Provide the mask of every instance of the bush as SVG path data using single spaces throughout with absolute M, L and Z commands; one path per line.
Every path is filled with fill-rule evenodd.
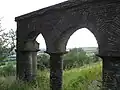
M 40 53 L 37 57 L 37 61 L 38 59 L 37 64 L 38 69 L 43 70 L 50 67 L 49 60 L 50 56 L 48 54 L 44 53 Z
M 99 58 L 95 55 L 93 54 L 92 56 L 88 56 L 86 52 L 81 48 L 74 48 L 72 49 L 68 52 L 68 53 L 63 56 L 63 69 L 66 70 L 64 69 L 69 69 L 84 66 L 82 65 L 88 64 L 99 61 Z M 38 69 L 43 70 L 50 67 L 50 63 L 49 62 L 50 56 L 48 54 L 44 53 L 41 53 L 37 56 L 38 60 L 38 64 L 37 65 Z
M 10 63 L 7 63 L 9 64 L 2 66 L 4 67 L 0 67 L 0 75 L 2 76 L 15 75 L 16 73 L 16 67 L 15 69 L 14 64 Z
M 63 58 L 64 61 L 63 66 L 64 69 L 69 69 L 77 67 L 80 67 L 84 65 L 84 64 L 88 64 L 93 61 L 91 59 L 89 56 L 88 57 L 85 51 L 80 48 L 75 48 L 71 49 L 68 53 L 69 54 L 64 55 Z

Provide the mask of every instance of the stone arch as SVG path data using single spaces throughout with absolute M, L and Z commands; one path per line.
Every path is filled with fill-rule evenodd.
M 69 31 L 65 33 L 65 32 L 62 34 L 61 35 L 59 38 L 60 38 L 59 41 L 60 39 L 59 43 L 60 41 L 59 48 L 62 48 L 66 50 L 66 46 L 68 42 L 68 41 L 70 38 L 70 36 L 74 34 L 77 30 L 75 29 L 72 31 L 67 30 Z M 92 33 L 91 30 L 88 29 L 94 36 L 98 44 L 98 42 L 96 38 L 95 34 Z M 99 43 L 98 45 L 98 50 L 99 48 Z M 79 43 L 79 38 L 78 41 Z M 80 29 L 82 29 L 81 27 Z
M 32 31 L 30 32 L 26 35 L 26 40 L 29 40 L 36 41 L 36 39 L 40 34 L 44 40 L 46 46 L 46 50 L 48 46 L 46 38 L 42 32 L 38 31 Z M 40 43 L 39 42 L 39 44 L 40 44 Z
M 120 39 L 119 35 L 120 31 L 120 25 L 119 27 L 120 21 L 119 13 L 120 9 L 120 4 L 119 0 L 103 0 L 87 0 L 83 1 L 79 0 L 79 1 L 74 0 L 71 2 L 72 1 L 67 1 L 62 3 L 33 12 L 16 18 L 17 24 L 17 73 L 18 77 L 22 76 L 25 80 L 26 78 L 27 77 L 29 81 L 30 80 L 32 76 L 31 75 L 32 70 L 31 66 L 31 62 L 35 56 L 36 55 L 32 56 L 34 52 L 37 52 L 38 47 L 38 44 L 34 41 L 38 34 L 41 32 L 46 42 L 47 50 L 47 51 L 50 55 L 51 68 L 50 73 L 50 78 L 51 88 L 54 90 L 61 90 L 62 88 L 62 57 L 61 57 L 66 51 L 66 44 L 70 36 L 77 30 L 84 27 L 91 31 L 95 37 L 98 43 L 99 51 L 99 56 L 102 57 L 104 66 L 103 69 L 103 86 L 104 86 L 108 89 L 112 89 L 119 88 L 120 71 L 118 68 L 120 67 L 119 63 L 120 63 L 119 59 L 120 57 L 120 45 L 119 41 Z M 107 79 L 105 79 L 105 74 L 108 74 Z M 23 70 L 21 69 L 25 69 L 25 70 L 26 75 Z M 108 77 L 110 77 L 114 80 L 109 80 L 111 79 Z M 25 77 L 23 76 L 28 75 Z M 118 81 L 115 80 L 117 79 Z
M 101 33 L 97 32 L 97 27 L 95 23 L 96 23 L 95 21 L 95 17 L 93 16 L 94 17 L 90 17 L 88 18 L 93 18 L 92 21 L 88 19 L 86 20 L 85 18 L 88 16 L 84 16 L 76 12 L 77 13 L 73 15 L 72 12 L 66 12 L 68 13 L 64 13 L 62 17 L 63 18 L 58 19 L 58 23 L 54 26 L 55 30 L 54 28 L 52 34 L 54 36 L 54 40 L 50 40 L 49 38 L 48 44 L 52 44 L 50 45 L 48 45 L 48 52 L 65 52 L 66 50 L 66 45 L 69 38 L 76 30 L 83 28 L 87 28 L 95 37 L 98 43 L 98 48 L 100 45 L 100 40 L 101 42 L 100 38 L 100 34 Z M 52 50 L 49 50 L 49 48 L 51 48 Z M 53 47 L 50 46 L 55 46 Z M 52 48 L 55 48 L 53 49 Z

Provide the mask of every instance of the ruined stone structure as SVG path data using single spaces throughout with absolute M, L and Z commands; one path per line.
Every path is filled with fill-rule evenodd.
M 52 90 L 61 90 L 62 88 L 62 66 L 63 62 L 62 59 L 62 55 L 66 53 L 66 45 L 68 40 L 73 33 L 77 30 L 81 28 L 86 28 L 90 30 L 94 35 L 98 43 L 99 48 L 99 52 L 98 56 L 100 56 L 103 60 L 103 84 L 104 90 L 120 90 L 120 37 L 120 0 L 68 0 L 70 1 L 63 2 L 59 4 L 52 6 L 36 11 L 18 17 L 17 16 L 15 20 L 17 23 L 17 77 L 21 79 L 29 81 L 34 79 L 36 75 L 36 57 L 38 49 L 39 44 L 35 41 L 36 37 L 41 33 L 43 36 L 45 40 L 47 48 L 46 52 L 50 55 L 50 66 L 51 64 L 50 73 L 50 80 L 51 86 L 50 86 Z

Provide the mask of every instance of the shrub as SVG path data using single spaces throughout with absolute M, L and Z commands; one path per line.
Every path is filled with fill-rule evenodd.
M 87 54 L 83 49 L 79 48 L 74 48 L 72 49 L 68 52 L 68 53 L 63 56 L 63 69 L 66 70 L 64 69 L 69 69 L 84 66 L 82 65 L 88 64 L 99 61 L 99 59 L 94 53 L 92 56 L 88 56 Z M 49 62 L 50 56 L 48 54 L 44 53 L 41 53 L 37 56 L 38 60 L 38 64 L 37 65 L 38 69 L 43 70 L 50 67 L 50 63 Z
M 75 48 L 71 49 L 68 53 L 69 54 L 64 55 L 63 58 L 64 61 L 63 66 L 64 69 L 69 69 L 77 67 L 80 67 L 84 65 L 84 64 L 88 64 L 93 61 L 91 59 L 89 56 L 88 57 L 85 51 L 80 48 Z
M 14 65 L 15 64 L 9 63 L 8 64 L 3 66 L 3 67 L 0 68 L 0 75 L 2 76 L 15 75 L 16 71 L 16 67 L 15 69 Z
M 37 60 L 37 65 L 38 69 L 43 70 L 50 67 L 49 60 L 50 56 L 48 54 L 44 53 L 40 53 L 37 57 L 38 61 Z

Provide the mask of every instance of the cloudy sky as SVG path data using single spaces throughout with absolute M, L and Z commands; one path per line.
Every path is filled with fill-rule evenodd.
M 2 27 L 7 29 L 6 30 L 6 31 L 12 29 L 16 30 L 16 22 L 14 21 L 15 17 L 31 12 L 39 9 L 43 9 L 42 8 L 50 6 L 64 1 L 68 1 L 66 0 L 0 0 L 0 18 L 3 17 L 2 20 Z M 89 30 L 85 29 L 80 29 L 76 31 L 70 38 L 67 45 L 67 48 L 80 47 L 95 47 L 97 46 L 97 42 L 95 38 L 92 33 Z M 39 35 L 37 39 L 37 40 L 40 44 L 40 48 L 45 48 L 45 43 L 41 35 Z

